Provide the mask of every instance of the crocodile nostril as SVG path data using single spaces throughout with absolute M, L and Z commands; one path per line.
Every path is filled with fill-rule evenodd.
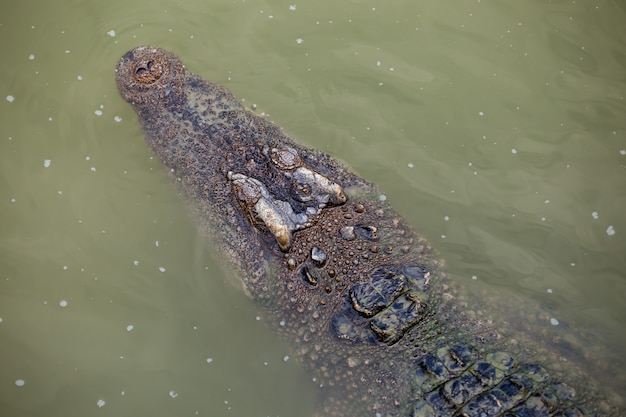
M 148 60 L 144 60 L 137 63 L 134 71 L 135 73 L 136 80 L 143 84 L 152 84 L 159 80 L 163 74 L 163 70 L 162 66 L 158 60 L 156 61 L 152 59 Z

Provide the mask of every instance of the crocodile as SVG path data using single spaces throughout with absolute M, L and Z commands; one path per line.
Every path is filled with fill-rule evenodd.
M 377 187 L 325 153 L 298 143 L 273 123 L 245 108 L 230 91 L 189 71 L 173 53 L 153 46 L 139 46 L 124 54 L 116 67 L 116 81 L 121 96 L 134 107 L 148 145 L 168 169 L 200 230 L 235 271 L 243 289 L 271 319 L 274 330 L 291 343 L 295 356 L 326 388 L 320 391 L 319 415 L 348 417 L 355 416 L 599 416 L 624 414 L 621 397 L 610 393 L 573 364 L 563 365 L 543 348 L 510 337 L 487 318 L 476 313 L 444 270 L 444 263 L 433 246 L 393 209 Z

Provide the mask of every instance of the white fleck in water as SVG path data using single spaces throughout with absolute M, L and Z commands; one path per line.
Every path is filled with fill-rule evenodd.
M 479 278 L 475 275 L 472 275 L 471 279 L 473 280 L 477 280 Z
M 178 392 L 177 394 L 174 390 L 170 390 L 169 392 L 169 396 L 172 398 L 174 398 L 178 397 Z
M 16 201 L 16 199 L 15 198 L 11 198 L 10 201 L 11 203 L 15 203 Z
M 287 362 L 289 360 L 289 356 L 287 355 L 286 354 L 283 358 L 283 361 Z
M 479 116 L 484 116 L 484 112 L 480 111 L 478 112 Z
M 545 199 L 544 204 L 549 204 L 550 202 L 550 200 L 546 200 Z
M 447 237 L 447 235 L 443 234 L 441 236 L 442 239 L 446 239 Z
M 4 322 L 3 321 L 3 319 L 1 316 L 0 318 L 0 323 Z
M 96 167 L 92 167 L 89 169 L 93 172 L 96 172 Z
M 414 164 L 413 163 L 409 163 L 406 165 L 410 168 L 413 168 L 414 166 Z
M 546 221 L 546 217 L 542 217 L 541 220 L 542 221 Z
M 122 119 L 120 116 L 115 116 L 114 119 L 114 121 L 119 123 L 120 121 L 121 123 Z
M 392 72 L 396 70 L 395 69 L 394 67 L 390 67 L 389 70 L 390 71 Z
M 63 268 L 64 271 L 67 271 L 68 270 L 68 266 L 66 265 L 64 265 Z
M 553 294 L 553 290 L 550 288 L 548 288 L 547 291 L 547 293 L 551 294 L 552 292 Z
M 63 308 L 67 307 L 68 303 L 66 300 L 62 300 L 59 302 L 59 306 Z
M 22 379 L 18 379 L 15 381 L 15 385 L 19 387 L 21 387 L 25 385 L 25 381 Z
M 295 4 L 291 4 L 290 6 L 289 4 L 289 10 L 294 11 L 296 10 L 296 6 Z
M 553 326 L 555 326 L 559 325 L 559 321 L 555 318 L 552 318 L 551 317 L 550 322 Z
M 387 200 L 387 196 L 383 194 L 379 195 L 379 200 L 381 201 L 385 201 Z
M 593 219 L 598 219 L 599 217 L 599 213 L 597 211 L 593 211 L 591 214 Z
M 159 247 L 159 242 L 157 239 L 155 242 L 155 246 L 158 247 Z
M 160 272 L 165 272 L 166 270 L 166 268 L 162 266 L 161 266 L 158 268 Z
M 377 61 L 376 64 L 376 66 L 380 67 L 381 65 L 381 61 Z
M 208 363 L 212 363 L 213 362 L 213 358 L 210 357 L 206 359 L 207 364 Z
M 130 332 L 134 329 L 134 325 L 130 324 L 132 325 L 127 325 L 126 329 L 129 333 Z
M 134 266 L 138 266 L 139 265 L 139 261 L 137 260 L 133 260 L 133 264 Z
M 268 362 L 264 362 L 264 364 L 263 362 L 264 366 L 268 366 Z
M 261 318 L 260 316 L 256 316 L 255 318 L 258 322 L 259 320 L 260 322 Z
M 570 265 L 571 267 L 575 267 L 576 265 L 576 263 L 575 262 L 571 262 Z
M 77 78 L 77 80 L 82 81 L 83 79 L 82 75 L 78 75 Z
M 614 227 L 615 226 L 609 225 L 606 230 L 607 235 L 611 236 L 615 235 L 616 232 L 615 231 Z
M 107 35 L 111 37 L 115 37 L 116 35 L 116 34 L 115 30 L 111 30 L 107 32 Z
M 103 112 L 100 110 L 95 110 L 94 113 L 98 116 L 102 116 Z
M 30 54 L 28 58 L 28 59 L 32 61 L 33 60 L 35 59 L 35 55 L 34 54 Z
M 447 216 L 444 216 L 444 221 L 448 221 L 450 219 L 449 216 L 445 215 Z
M 44 159 L 44 167 L 47 168 L 51 166 L 51 161 L 50 159 L 46 159 L 45 161 Z
M 15 96 L 9 95 L 7 97 L 6 95 L 6 100 L 9 102 L 13 102 L 15 98 L 13 97 Z
M 626 149 L 621 149 L 620 152 L 621 155 L 626 155 Z
M 67 54 L 68 54 L 72 51 L 68 50 L 63 51 Z
M 303 39 L 301 38 L 297 38 L 296 41 L 297 44 L 301 44 L 303 43 Z
M 101 408 L 107 403 L 104 400 L 100 399 L 96 403 L 99 408 Z

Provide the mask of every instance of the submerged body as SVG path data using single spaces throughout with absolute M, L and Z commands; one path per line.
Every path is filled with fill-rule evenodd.
M 383 200 L 376 188 L 324 153 L 297 144 L 276 126 L 248 111 L 225 89 L 187 71 L 176 56 L 160 48 L 137 47 L 123 56 L 115 72 L 121 95 L 135 107 L 148 144 L 173 174 L 201 229 L 235 268 L 247 293 L 271 316 L 277 331 L 293 344 L 296 355 L 325 385 L 319 414 L 327 416 L 575 416 L 621 415 L 623 411 L 600 395 L 592 380 L 572 366 L 564 368 L 540 347 L 511 341 L 485 318 L 471 309 L 442 271 L 442 264 L 434 248 Z

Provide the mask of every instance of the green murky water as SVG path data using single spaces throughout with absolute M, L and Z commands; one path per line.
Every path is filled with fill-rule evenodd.
M 482 286 L 505 297 L 513 293 L 549 312 L 536 333 L 562 336 L 572 329 L 590 332 L 616 374 L 606 382 L 625 380 L 626 318 L 626 9 L 621 1 L 441 1 L 256 2 L 252 1 L 112 2 L 3 2 L 0 9 L 0 410 L 6 415 L 303 416 L 313 413 L 317 384 L 289 358 L 289 348 L 267 332 L 256 310 L 232 284 L 230 276 L 205 249 L 161 168 L 146 148 L 131 108 L 118 97 L 112 70 L 121 54 L 137 44 L 152 44 L 175 51 L 192 71 L 228 86 L 302 141 L 331 153 L 383 188 L 396 208 L 441 250 L 453 278 L 469 286 Z

